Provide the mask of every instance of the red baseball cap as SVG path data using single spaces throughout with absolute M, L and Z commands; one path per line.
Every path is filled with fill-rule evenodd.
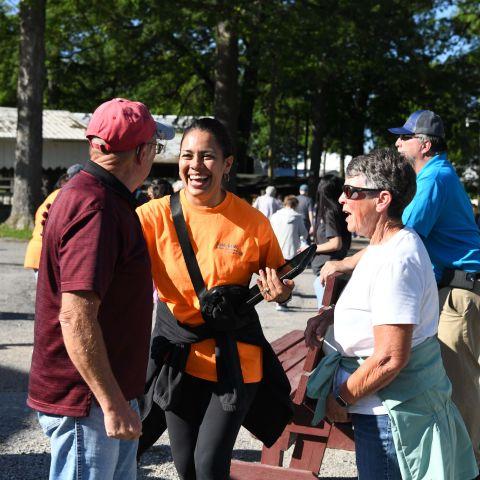
M 101 139 L 106 143 L 102 147 L 108 152 L 120 152 L 132 150 L 150 140 L 155 132 L 159 138 L 168 140 L 174 137 L 175 133 L 173 127 L 155 121 L 148 109 L 143 103 L 121 98 L 115 98 L 100 105 L 94 112 L 91 118 L 86 131 L 86 136 L 89 140 L 95 136 Z

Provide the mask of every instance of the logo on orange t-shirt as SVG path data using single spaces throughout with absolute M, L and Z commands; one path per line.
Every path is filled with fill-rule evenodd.
M 239 255 L 240 256 L 242 255 L 242 251 L 241 251 L 239 246 L 238 245 L 230 244 L 219 242 L 217 242 L 214 248 L 216 249 L 220 249 L 228 251 L 235 255 Z

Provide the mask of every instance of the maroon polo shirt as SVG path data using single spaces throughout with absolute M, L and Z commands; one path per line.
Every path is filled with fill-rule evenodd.
M 37 287 L 34 344 L 27 405 L 43 413 L 71 416 L 87 416 L 93 394 L 69 358 L 64 343 L 59 320 L 62 292 L 94 291 L 101 300 L 98 317 L 112 371 L 126 399 L 131 400 L 143 393 L 148 358 L 152 308 L 152 285 L 149 256 L 135 208 L 134 196 L 118 179 L 95 163 L 89 162 L 85 168 L 64 186 L 52 206 L 44 230 Z

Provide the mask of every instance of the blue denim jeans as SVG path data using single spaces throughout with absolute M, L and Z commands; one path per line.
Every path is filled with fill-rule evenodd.
M 315 279 L 313 284 L 316 297 L 317 297 L 317 306 L 319 310 L 323 304 L 323 302 L 322 302 L 325 289 L 325 288 L 321 283 L 318 275 Z
M 45 434 L 50 438 L 51 450 L 50 480 L 134 480 L 137 476 L 136 454 L 139 440 L 119 440 L 108 437 L 105 430 L 103 412 L 96 402 L 92 403 L 88 417 L 73 417 L 52 415 L 38 413 L 39 422 Z M 136 400 L 132 400 L 130 404 L 138 413 L 138 404 Z
M 391 423 L 388 415 L 375 415 L 351 414 L 354 429 L 356 457 L 358 476 L 358 480 L 402 480 L 393 440 L 391 429 Z

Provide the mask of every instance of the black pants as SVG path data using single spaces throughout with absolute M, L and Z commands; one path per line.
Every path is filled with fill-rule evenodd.
M 182 400 L 175 409 L 165 412 L 172 453 L 175 466 L 181 480 L 228 480 L 232 453 L 237 435 L 258 387 L 258 383 L 244 384 L 247 398 L 242 409 L 232 412 L 227 412 L 223 410 L 216 392 L 216 382 L 211 382 L 184 374 L 182 382 Z

